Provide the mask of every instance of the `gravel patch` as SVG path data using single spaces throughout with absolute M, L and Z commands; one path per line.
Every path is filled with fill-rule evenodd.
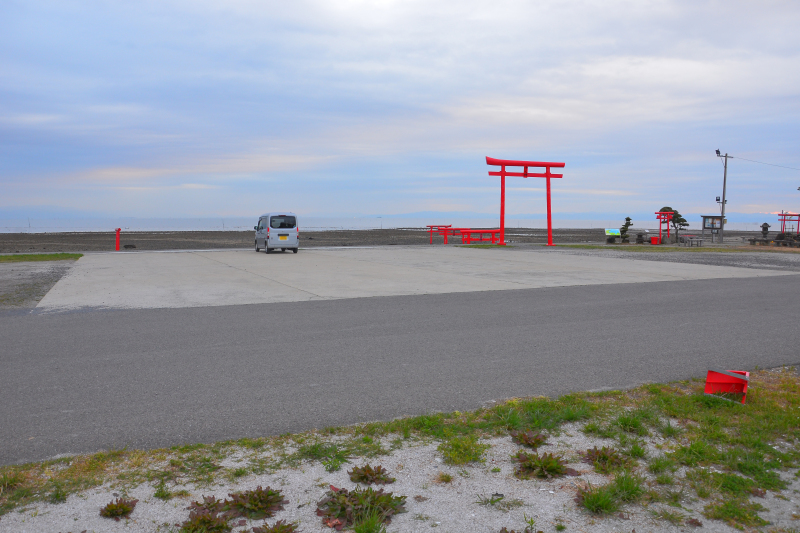
M 615 250 L 593 250 L 571 249 L 567 247 L 560 247 L 552 251 L 546 249 L 545 253 L 560 253 L 583 256 L 604 257 L 619 259 L 677 263 L 683 263 L 734 267 L 767 270 L 800 271 L 800 253 L 784 252 L 706 252 L 683 252 L 679 251 L 661 252 L 634 252 Z M 536 248 L 528 248 L 532 251 L 544 251 Z
M 0 310 L 21 309 L 33 309 L 47 293 L 69 270 L 74 263 L 73 259 L 60 261 L 34 262 L 22 262 L 0 263 Z
M 686 522 L 693 518 L 702 522 L 702 531 L 733 532 L 738 530 L 721 522 L 704 518 L 702 511 L 708 500 L 700 500 L 681 487 L 684 471 L 675 471 L 676 485 L 672 503 L 628 504 L 619 512 L 609 515 L 594 515 L 580 508 L 575 500 L 578 489 L 608 484 L 614 476 L 599 474 L 581 460 L 580 452 L 593 447 L 611 446 L 614 442 L 585 435 L 579 422 L 562 425 L 559 435 L 553 436 L 537 451 L 562 455 L 580 475 L 549 480 L 519 480 L 514 475 L 515 464 L 511 456 L 523 449 L 507 436 L 484 440 L 492 447 L 484 454 L 485 462 L 464 466 L 445 465 L 435 443 L 410 439 L 390 454 L 369 460 L 354 458 L 337 472 L 327 472 L 321 462 L 311 461 L 265 474 L 241 477 L 234 483 L 221 483 L 206 487 L 170 486 L 170 490 L 187 489 L 191 495 L 163 501 L 153 497 L 154 486 L 143 484 L 124 492 L 107 485 L 71 496 L 62 504 L 41 503 L 0 516 L 0 532 L 18 533 L 47 531 L 74 532 L 176 532 L 180 523 L 188 517 L 187 504 L 209 494 L 223 500 L 232 492 L 270 486 L 281 491 L 289 503 L 272 518 L 266 520 L 270 525 L 277 520 L 299 523 L 299 531 L 312 532 L 334 531 L 322 525 L 315 507 L 332 485 L 350 490 L 355 488 L 346 471 L 356 466 L 382 464 L 397 481 L 383 487 L 388 492 L 407 496 L 406 512 L 394 517 L 387 532 L 421 532 L 433 529 L 443 532 L 499 532 L 502 527 L 522 532 L 530 518 L 536 521 L 534 531 L 555 531 L 558 524 L 565 526 L 565 531 L 598 532 L 673 532 L 695 530 Z M 790 472 L 782 472 L 790 487 L 782 492 L 768 492 L 765 498 L 753 498 L 768 510 L 760 514 L 772 523 L 770 531 L 795 531 L 798 524 L 800 480 Z M 129 519 L 118 522 L 100 517 L 99 510 L 117 496 L 139 499 L 139 503 Z M 228 467 L 247 466 L 251 460 L 271 456 L 269 448 L 256 451 L 240 449 L 229 455 L 223 464 Z M 663 438 L 653 435 L 642 439 L 649 458 L 662 454 Z M 245 522 L 233 528 L 238 532 L 265 524 L 263 520 Z M 502 493 L 502 499 L 493 505 L 480 504 L 479 499 Z M 681 523 L 676 525 L 653 515 L 666 512 Z M 658 488 L 652 474 L 641 468 L 650 488 Z M 436 482 L 440 471 L 451 475 L 452 483 Z M 396 436 L 387 436 L 381 443 L 388 448 Z

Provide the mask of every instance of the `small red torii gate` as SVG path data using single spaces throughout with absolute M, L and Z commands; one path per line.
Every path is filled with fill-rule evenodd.
M 500 218 L 500 236 L 498 245 L 506 245 L 505 238 L 505 177 L 510 176 L 527 178 L 530 177 L 541 177 L 546 179 L 547 215 L 548 237 L 548 246 L 553 246 L 552 237 L 551 203 L 550 184 L 550 178 L 562 178 L 564 174 L 552 174 L 550 168 L 564 168 L 566 163 L 560 162 L 546 162 L 506 160 L 491 158 L 487 156 L 486 159 L 487 165 L 501 167 L 501 171 L 489 171 L 489 176 L 497 176 L 501 177 L 501 195 Z M 527 169 L 531 167 L 541 167 L 545 168 L 545 173 L 529 173 Z M 506 166 L 515 167 L 523 167 L 523 172 L 506 172 Z
M 795 227 L 797 234 L 800 234 L 800 214 L 787 212 L 783 212 L 778 215 L 781 226 L 781 233 L 786 233 L 786 229 L 787 223 L 795 222 L 795 218 L 797 223 Z

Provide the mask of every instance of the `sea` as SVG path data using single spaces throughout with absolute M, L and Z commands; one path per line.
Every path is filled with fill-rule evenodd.
M 117 228 L 127 231 L 149 232 L 158 231 L 251 231 L 258 217 L 147 218 L 120 217 L 116 218 L 81 218 L 77 217 L 63 218 L 27 218 L 0 218 L 0 233 L 98 232 L 113 231 Z M 487 228 L 499 228 L 498 218 L 454 217 L 443 215 L 419 217 L 386 216 L 338 217 L 298 217 L 301 230 L 316 231 L 410 228 L 425 229 L 427 225 L 448 224 L 454 227 Z M 553 217 L 553 227 L 557 229 L 619 228 L 622 223 L 622 218 L 606 219 L 582 219 Z M 519 218 L 507 217 L 505 227 L 509 230 L 516 228 L 547 228 L 546 218 Z M 748 221 L 729 220 L 726 229 L 742 231 L 759 231 L 763 220 Z M 658 223 L 653 216 L 653 220 L 635 221 L 632 229 L 658 229 Z M 690 225 L 689 230 L 700 231 L 700 221 L 695 222 L 687 215 Z M 769 220 L 774 229 L 777 222 Z

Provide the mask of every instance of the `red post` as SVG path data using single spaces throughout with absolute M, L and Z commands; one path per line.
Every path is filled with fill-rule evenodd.
M 564 168 L 566 163 L 505 160 L 494 159 L 486 156 L 487 165 L 498 166 L 502 167 L 500 171 L 489 171 L 489 175 L 501 177 L 501 200 L 500 223 L 500 241 L 497 245 L 506 245 L 504 232 L 505 226 L 505 176 L 516 176 L 525 178 L 532 177 L 539 177 L 546 178 L 547 202 L 548 246 L 554 246 L 552 239 L 552 222 L 551 207 L 550 178 L 562 178 L 563 174 L 552 174 L 550 170 L 552 167 L 559 168 Z M 528 173 L 528 167 L 545 167 L 545 173 Z M 506 172 L 506 166 L 512 166 L 523 167 L 524 172 Z
M 551 207 L 551 200 L 550 181 L 550 177 L 546 177 L 546 182 L 547 211 L 548 238 L 548 242 L 547 246 L 554 246 L 552 236 L 552 230 Z M 549 167 L 547 170 L 549 174 Z
M 502 172 L 501 179 L 501 197 L 500 220 L 500 237 L 498 245 L 504 246 L 506 245 L 505 236 L 505 166 L 503 166 L 501 172 Z
M 116 228 L 116 251 L 119 251 L 120 247 L 120 234 L 121 228 Z

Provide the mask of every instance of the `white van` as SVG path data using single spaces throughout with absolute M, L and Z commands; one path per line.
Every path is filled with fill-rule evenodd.
M 299 230 L 297 222 L 297 217 L 294 213 L 286 212 L 281 213 L 268 213 L 260 216 L 258 223 L 254 228 L 256 230 L 255 239 L 255 251 L 258 252 L 263 248 L 266 253 L 270 253 L 274 250 L 279 249 L 283 251 L 290 250 L 295 253 L 298 253 L 299 241 Z

